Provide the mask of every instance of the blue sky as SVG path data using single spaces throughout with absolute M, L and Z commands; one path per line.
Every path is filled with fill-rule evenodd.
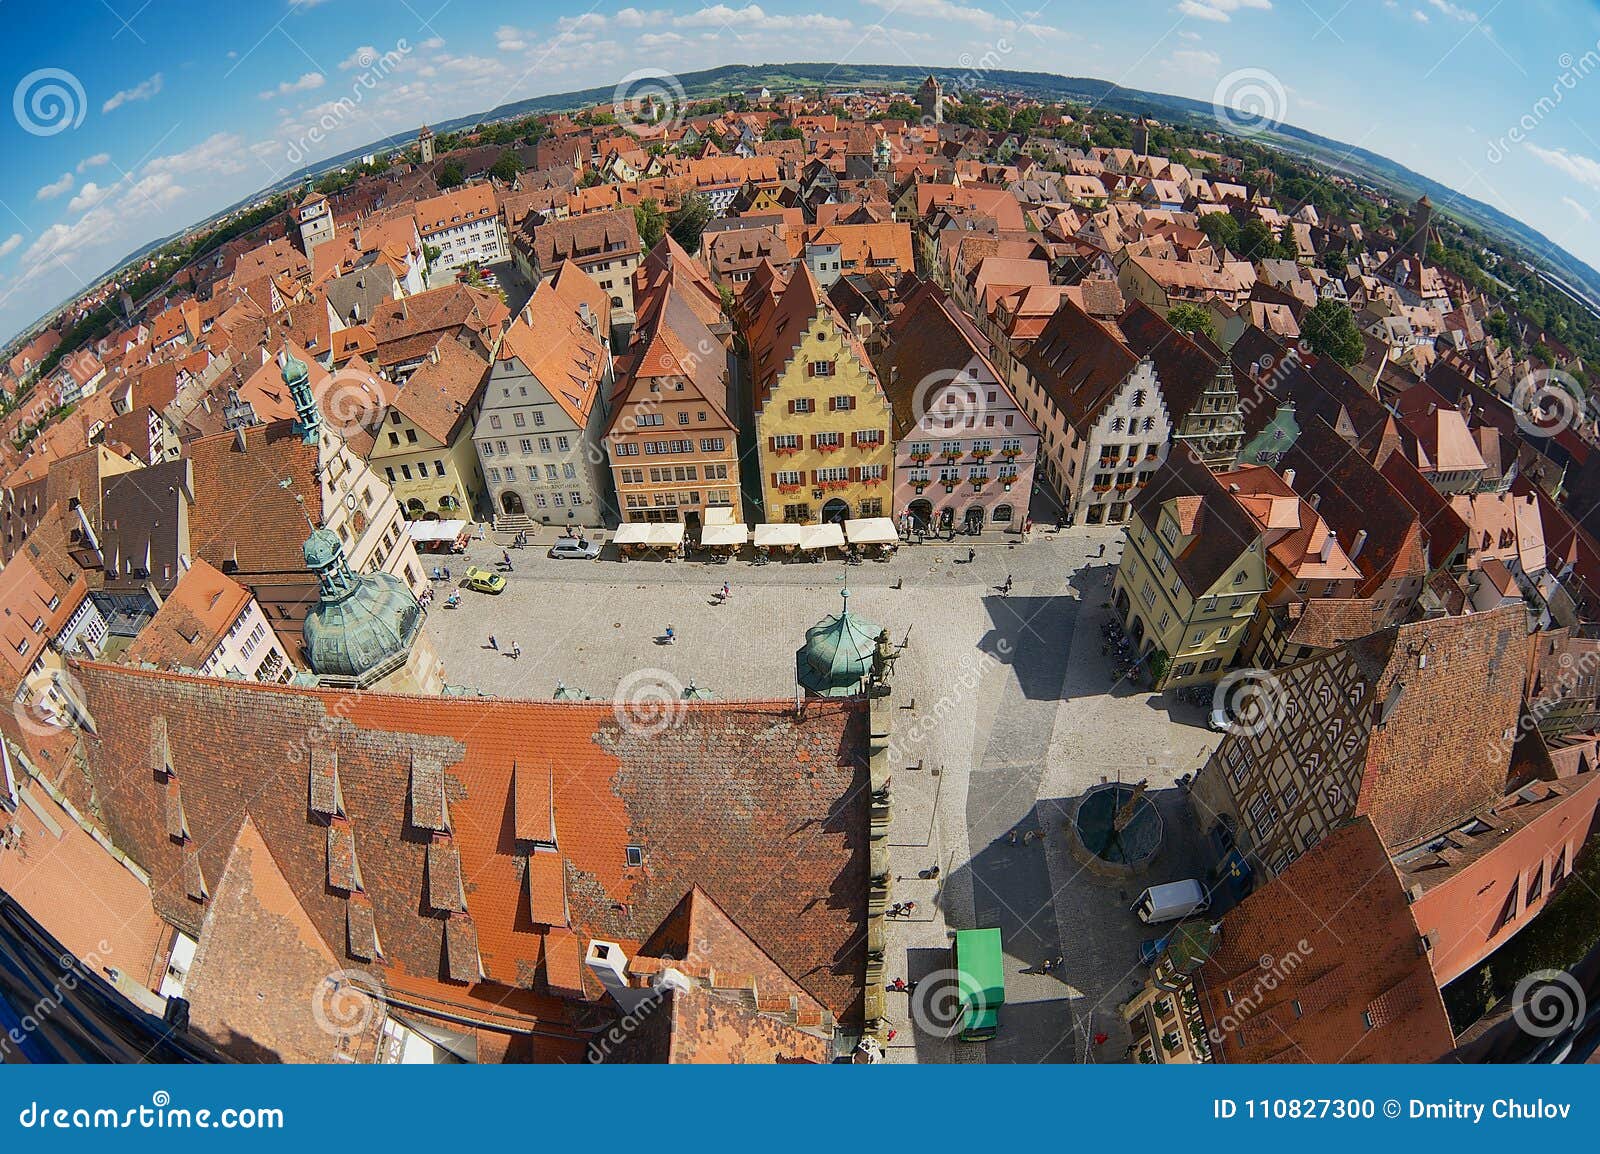
M 998 67 L 1085 75 L 1201 99 L 1264 100 L 1288 122 L 1373 150 L 1510 213 L 1600 267 L 1600 6 L 1591 0 L 872 0 L 706 4 L 701 0 L 581 0 L 569 5 L 462 0 L 254 0 L 226 3 L 179 0 L 77 0 L 47 5 L 14 1 L 0 6 L 13 115 L 0 117 L 7 164 L 0 171 L 0 339 L 8 338 L 136 247 L 214 212 L 298 166 L 384 136 L 524 97 L 615 82 L 639 68 L 681 73 L 720 64 L 827 60 L 954 67 L 989 58 Z

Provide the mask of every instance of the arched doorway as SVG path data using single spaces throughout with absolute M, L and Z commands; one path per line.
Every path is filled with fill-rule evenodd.
M 925 533 L 932 529 L 933 509 L 931 502 L 925 499 L 919 499 L 910 503 L 908 510 L 914 531 Z
M 821 516 L 822 523 L 837 523 L 848 519 L 850 515 L 850 508 L 847 502 L 839 498 L 829 499 L 823 506 Z
M 991 520 L 997 524 L 1011 524 L 1013 517 L 1013 510 L 1011 505 L 1007 504 L 1000 504 L 995 507 L 991 514 Z
M 1136 645 L 1141 644 L 1145 635 L 1145 626 L 1142 617 L 1135 616 L 1130 631 L 1130 636 Z
M 954 523 L 954 508 L 946 507 L 939 511 L 939 528 L 942 530 L 948 530 L 952 528 Z
M 1130 601 L 1126 590 L 1119 588 L 1116 592 L 1114 600 L 1116 609 L 1120 619 L 1126 620 L 1128 612 L 1130 608 Z
M 967 508 L 964 515 L 964 527 L 966 532 L 970 534 L 976 534 L 982 531 L 985 519 L 985 511 L 982 506 L 973 505 Z
M 416 520 L 422 518 L 426 511 L 425 505 L 420 499 L 412 498 L 405 503 L 406 515 L 409 520 Z
M 514 491 L 507 490 L 501 494 L 501 502 L 502 512 L 508 515 L 525 515 L 525 504 L 520 494 Z

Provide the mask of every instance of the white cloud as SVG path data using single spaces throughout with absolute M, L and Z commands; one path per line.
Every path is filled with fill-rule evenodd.
M 522 31 L 512 26 L 504 25 L 496 29 L 496 46 L 500 51 L 519 52 L 527 49 L 528 43 Z
M 163 76 L 159 72 L 132 88 L 118 91 L 102 105 L 102 114 L 109 113 L 129 102 L 149 100 L 159 93 L 163 86 Z
M 36 200 L 49 200 L 61 196 L 72 189 L 75 178 L 71 172 L 66 172 L 58 179 L 39 188 L 36 194 Z
M 92 207 L 107 196 L 116 186 L 103 187 L 91 181 L 85 183 L 69 203 L 67 211 L 72 214 L 84 211 Z
M 1538 159 L 1578 182 L 1600 190 L 1600 161 L 1562 149 L 1549 150 L 1530 143 L 1524 147 Z
M 619 28 L 639 28 L 656 25 L 666 19 L 669 13 L 660 10 L 646 11 L 631 7 L 626 7 L 616 12 L 611 20 Z
M 1430 18 L 1426 12 L 1420 9 L 1414 9 L 1412 14 L 1415 21 L 1423 24 L 1427 24 L 1431 22 Z
M 2 259 L 17 249 L 21 244 L 23 239 L 20 233 L 15 233 L 0 243 L 0 259 Z
M 435 50 L 444 46 L 445 40 L 441 37 L 435 36 L 423 41 L 419 47 L 428 50 Z
M 1428 0 L 1429 4 L 1437 11 L 1452 19 L 1466 23 L 1476 24 L 1481 19 L 1477 13 L 1459 6 L 1448 0 Z
M 1162 63 L 1176 71 L 1206 76 L 1214 76 L 1220 67 L 1222 62 L 1219 54 L 1205 49 L 1177 49 Z
M 325 82 L 325 76 L 320 72 L 307 72 L 294 80 L 281 82 L 274 88 L 259 93 L 260 100 L 270 100 L 303 92 L 311 91 L 322 87 Z
M 103 166 L 111 161 L 108 153 L 102 152 L 85 158 L 76 165 L 76 171 L 80 174 L 93 167 Z
M 1230 21 L 1234 13 L 1247 9 L 1262 10 L 1270 10 L 1272 6 L 1271 0 L 1180 0 L 1175 10 L 1182 15 L 1213 22 L 1225 23 Z
M 337 65 L 340 70 L 348 71 L 357 68 L 368 67 L 380 55 L 372 45 L 362 45 Z
M 925 21 L 962 23 L 990 32 L 1012 32 L 1023 30 L 1036 34 L 1054 34 L 1057 30 L 1036 21 L 1032 15 L 1028 15 L 1026 23 L 1004 18 L 989 10 L 948 0 L 866 0 L 872 6 L 885 9 L 890 16 L 901 16 Z M 1231 3 L 1237 0 L 1226 0 Z
M 1586 224 L 1593 220 L 1593 214 L 1589 208 L 1570 196 L 1562 196 L 1560 201 Z

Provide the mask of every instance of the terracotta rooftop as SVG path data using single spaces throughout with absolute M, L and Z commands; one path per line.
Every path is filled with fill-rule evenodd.
M 588 941 L 599 937 L 635 954 L 698 885 L 792 981 L 842 1023 L 860 1022 L 865 959 L 867 832 L 864 712 L 858 703 L 815 703 L 799 721 L 790 703 L 694 703 L 666 733 L 639 734 L 622 726 L 612 705 L 342 693 L 207 679 L 87 663 L 75 667 L 99 733 L 84 736 L 84 768 L 113 841 L 151 874 L 157 910 L 193 933 L 217 899 L 242 825 L 248 816 L 319 934 L 344 962 L 371 945 L 350 936 L 352 896 L 329 884 L 328 820 L 307 808 L 315 748 L 333 757 L 386 975 L 418 998 L 487 1019 L 508 1014 L 566 1029 L 570 996 L 599 999 L 602 987 L 580 962 Z M 537 925 L 526 914 L 525 859 L 534 847 L 516 840 L 513 767 L 552 768 L 555 851 L 562 859 L 571 927 Z M 458 854 L 465 911 L 432 910 L 427 848 L 442 841 Z M 416 825 L 428 780 L 440 783 L 444 832 Z M 487 978 L 466 983 L 454 919 L 462 919 Z M 176 782 L 192 842 L 186 847 L 168 835 L 169 787 Z M 435 778 L 412 773 L 417 758 L 435 758 L 443 769 Z M 211 887 L 209 904 L 190 895 Z M 266 760 L 284 772 L 260 774 Z
M 1455 1040 L 1404 892 L 1383 843 L 1370 821 L 1362 819 L 1336 831 L 1223 917 L 1218 944 L 1198 974 L 1204 1019 L 1218 1032 L 1221 1058 L 1229 1063 L 1395 1063 L 1435 1061 L 1450 1050 Z

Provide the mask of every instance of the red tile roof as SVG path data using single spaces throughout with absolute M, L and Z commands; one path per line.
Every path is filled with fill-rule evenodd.
M 1397 1063 L 1434 1061 L 1451 1049 L 1455 1040 L 1405 895 L 1383 843 L 1370 821 L 1363 819 L 1336 831 L 1224 917 L 1217 945 L 1198 975 L 1204 1018 L 1214 1031 L 1221 1057 L 1229 1063 Z
M 311 742 L 333 746 L 350 826 L 388 975 L 421 997 L 464 1004 L 485 999 L 560 1026 L 562 990 L 579 985 L 591 1000 L 602 991 L 579 961 L 588 941 L 600 937 L 634 953 L 697 884 L 808 994 L 842 1022 L 861 1021 L 865 957 L 867 834 L 864 712 L 859 703 L 814 703 L 800 720 L 789 703 L 692 703 L 667 732 L 642 735 L 623 727 L 611 705 L 342 693 L 207 679 L 87 663 L 75 666 L 99 732 L 85 736 L 85 767 L 113 841 L 150 872 L 158 910 L 178 924 L 197 929 L 205 909 L 189 896 L 183 849 L 164 832 L 162 772 L 152 771 L 156 737 L 179 782 L 196 867 L 215 887 L 245 816 L 250 817 L 323 939 L 345 950 L 349 900 L 326 884 L 326 830 L 307 805 Z M 515 838 L 513 765 L 553 767 L 556 849 L 563 860 L 573 931 L 542 928 L 528 918 L 525 858 L 532 847 Z M 448 927 L 430 905 L 427 836 L 414 823 L 409 793 L 414 755 L 440 759 L 452 846 L 458 851 L 466 914 L 488 982 L 457 986 L 468 926 Z M 629 846 L 638 847 L 643 864 L 628 865 Z

